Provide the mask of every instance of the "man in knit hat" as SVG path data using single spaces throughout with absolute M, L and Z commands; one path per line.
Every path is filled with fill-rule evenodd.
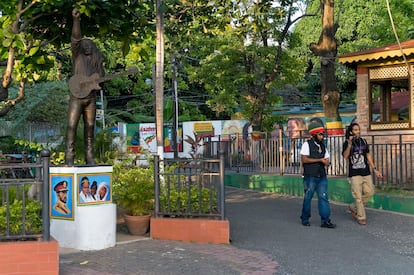
M 306 226 L 310 226 L 309 220 L 311 216 L 311 204 L 314 193 L 316 191 L 318 198 L 318 208 L 321 219 L 321 227 L 326 228 L 334 228 L 337 226 L 330 221 L 330 207 L 328 197 L 328 182 L 326 173 L 326 169 L 330 163 L 330 156 L 328 151 L 323 142 L 325 131 L 324 126 L 316 122 L 311 122 L 308 127 L 309 133 L 311 137 L 308 141 L 303 143 L 300 154 L 301 154 L 301 160 L 303 164 L 303 173 L 305 185 L 305 191 L 301 217 L 302 225 Z

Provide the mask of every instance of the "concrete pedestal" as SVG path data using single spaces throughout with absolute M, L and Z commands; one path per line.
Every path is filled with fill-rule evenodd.
M 72 190 L 68 189 L 68 196 L 72 196 L 72 213 L 69 219 L 62 218 L 51 215 L 50 228 L 51 235 L 58 241 L 60 247 L 72 248 L 80 250 L 99 250 L 115 246 L 116 242 L 116 205 L 112 203 L 112 200 L 83 203 L 79 200 L 80 186 L 80 179 L 85 175 L 89 177 L 91 184 L 94 178 L 98 178 L 103 175 L 110 179 L 112 178 L 112 166 L 98 166 L 94 167 L 51 167 L 50 172 L 52 180 L 50 194 L 54 197 L 53 178 L 61 175 L 70 179 L 73 174 L 73 179 Z M 111 183 L 107 183 L 111 187 Z M 112 187 L 110 191 L 112 194 Z

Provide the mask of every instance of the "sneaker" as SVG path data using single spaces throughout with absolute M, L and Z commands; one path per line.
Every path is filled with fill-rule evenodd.
M 348 210 L 349 210 L 354 220 L 357 220 L 357 212 L 353 210 L 350 206 L 348 206 Z
M 366 225 L 367 224 L 366 220 L 359 220 L 357 221 L 359 225 Z
M 322 224 L 321 225 L 322 228 L 335 228 L 336 226 L 337 225 L 333 224 L 330 220 Z
M 303 221 L 302 224 L 304 226 L 310 226 L 310 222 L 308 221 Z

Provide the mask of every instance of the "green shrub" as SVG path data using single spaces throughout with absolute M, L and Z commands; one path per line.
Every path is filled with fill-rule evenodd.
M 114 166 L 113 171 L 113 193 L 114 201 L 122 208 L 126 210 L 128 215 L 143 215 L 150 214 L 154 209 L 154 170 L 152 164 L 148 167 L 129 166 L 125 166 L 125 162 Z
M 161 187 L 160 194 L 160 207 L 161 211 L 165 212 L 176 213 L 194 213 L 192 214 L 200 213 L 205 214 L 212 213 L 215 209 L 217 202 L 217 192 L 214 188 L 213 190 L 205 187 L 200 187 L 197 185 L 191 185 L 188 190 L 186 186 L 182 186 L 181 188 L 177 188 L 171 189 L 168 193 L 167 186 Z M 170 201 L 170 207 L 168 210 L 168 196 Z
M 42 224 L 41 211 L 42 207 L 40 202 L 36 200 L 27 200 L 25 207 L 25 234 L 40 234 L 42 231 Z M 23 234 L 23 224 L 22 220 L 23 216 L 23 205 L 21 200 L 16 199 L 10 204 L 9 209 L 10 213 L 9 220 L 10 227 L 9 225 L 10 234 L 14 235 Z M 7 205 L 2 205 L 0 208 L 0 235 L 5 235 L 6 231 L 7 222 L 6 217 Z

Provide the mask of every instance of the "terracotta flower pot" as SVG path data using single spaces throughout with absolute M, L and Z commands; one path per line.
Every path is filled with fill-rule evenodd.
M 124 219 L 126 224 L 129 231 L 132 235 L 145 235 L 147 232 L 149 228 L 151 215 L 136 216 L 132 216 L 124 214 Z

